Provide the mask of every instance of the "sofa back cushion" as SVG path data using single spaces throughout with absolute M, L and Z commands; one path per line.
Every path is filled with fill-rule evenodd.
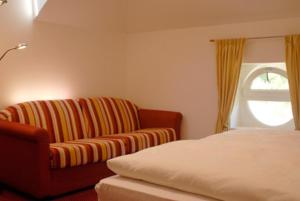
M 87 137 L 87 128 L 85 124 L 83 114 L 79 104 L 77 101 L 69 99 L 65 100 L 61 100 L 39 101 L 32 101 L 18 104 L 11 106 L 0 112 L 0 117 L 9 121 L 18 122 L 24 124 L 28 124 L 39 128 L 43 128 L 47 130 L 49 134 L 50 143 L 55 143 L 62 142 L 79 139 Z
M 95 98 L 83 98 L 79 100 L 81 107 L 82 107 L 85 119 L 89 126 L 88 131 L 89 137 L 94 137 L 113 134 L 120 133 L 130 132 L 139 129 L 140 127 L 138 115 L 137 108 L 133 103 L 127 100 L 117 98 L 105 97 L 97 97 Z

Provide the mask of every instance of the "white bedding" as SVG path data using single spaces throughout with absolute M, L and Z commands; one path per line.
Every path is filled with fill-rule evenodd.
M 144 150 L 137 153 L 116 158 L 108 161 L 108 167 L 113 171 L 119 175 L 147 181 L 151 183 L 162 185 L 222 200 L 235 201 L 300 201 L 300 132 L 269 131 L 267 130 L 260 131 L 246 130 L 241 131 L 232 131 L 225 134 L 215 135 L 199 140 L 189 140 L 173 142 Z
M 185 192 L 171 188 L 165 187 L 134 179 L 124 177 L 118 176 L 113 176 L 108 178 L 102 179 L 95 187 L 98 197 L 98 201 L 218 201 L 218 200 L 210 198 L 195 194 Z

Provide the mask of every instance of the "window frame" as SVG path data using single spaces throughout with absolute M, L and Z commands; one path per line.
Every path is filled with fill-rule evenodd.
M 254 70 L 246 77 L 243 84 L 242 85 L 242 94 L 241 94 L 245 102 L 246 108 L 252 116 L 253 119 L 267 127 L 281 127 L 290 124 L 293 120 L 293 118 L 286 122 L 277 126 L 272 126 L 268 125 L 256 118 L 251 109 L 249 105 L 249 101 L 259 101 L 290 102 L 290 96 L 289 89 L 251 89 L 251 85 L 254 79 L 255 79 L 260 75 L 264 73 L 273 73 L 278 74 L 288 79 L 286 71 L 283 70 L 275 67 L 263 67 Z

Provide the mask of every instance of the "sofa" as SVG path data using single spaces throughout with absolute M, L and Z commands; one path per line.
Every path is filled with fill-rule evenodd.
M 97 97 L 93 98 L 86 98 L 42 101 L 31 101 L 10 106 L 0 111 L 0 182 L 17 190 L 31 195 L 36 198 L 42 198 L 55 196 L 94 185 L 101 179 L 113 175 L 106 165 L 106 160 L 122 155 L 133 153 L 146 148 L 180 139 L 180 127 L 182 116 L 179 112 L 140 109 L 133 103 L 124 99 L 108 97 Z

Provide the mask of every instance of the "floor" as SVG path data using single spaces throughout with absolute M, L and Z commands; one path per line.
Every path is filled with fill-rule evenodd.
M 91 188 L 79 191 L 55 198 L 51 198 L 43 199 L 43 200 L 48 201 L 97 201 L 97 195 L 93 187 L 91 187 Z M 19 192 L 14 192 L 16 191 L 9 189 L 5 188 L 0 191 L 0 201 L 35 201 L 35 200 L 27 195 L 25 195 Z M 41 201 L 43 201 L 42 200 L 38 200 Z

